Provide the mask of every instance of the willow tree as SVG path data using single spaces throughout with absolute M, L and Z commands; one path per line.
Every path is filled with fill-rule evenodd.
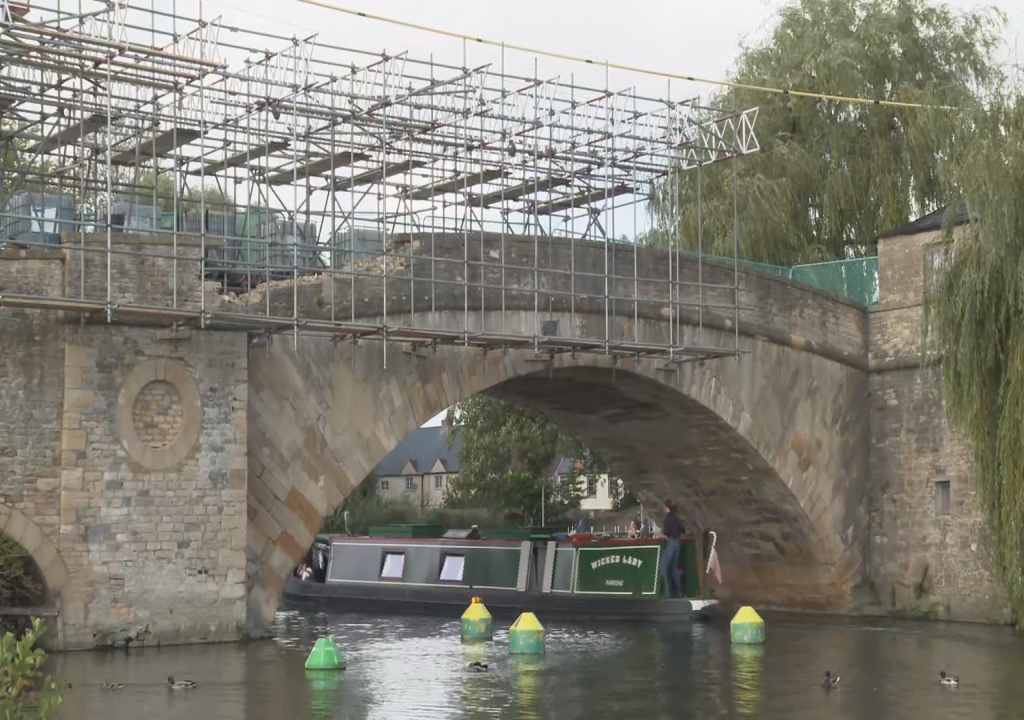
M 953 207 L 967 207 L 970 224 L 961 228 L 945 227 L 949 262 L 933 282 L 926 302 L 927 356 L 940 363 L 948 417 L 971 443 L 982 500 L 988 513 L 998 567 L 1017 618 L 1024 618 L 1024 416 L 1024 95 L 1007 90 L 972 111 L 960 114 L 945 154 L 942 182 Z
M 721 93 L 710 101 L 718 107 L 759 107 L 756 130 L 762 151 L 738 160 L 738 221 L 741 258 L 784 265 L 869 254 L 873 237 L 943 203 L 937 174 L 941 158 L 936 145 L 943 134 L 933 132 L 935 123 L 945 122 L 946 115 L 885 106 L 803 98 L 742 88 Z M 1000 80 L 994 57 L 1004 19 L 996 10 L 961 14 L 920 0 L 799 0 L 784 7 L 767 41 L 741 51 L 730 79 L 745 85 L 804 90 L 877 100 L 961 106 Z M 683 247 L 698 248 L 698 191 L 702 201 L 701 243 L 705 252 L 732 257 L 734 216 L 733 165 L 728 162 L 685 173 L 658 186 L 652 196 L 653 242 L 665 243 L 674 221 Z

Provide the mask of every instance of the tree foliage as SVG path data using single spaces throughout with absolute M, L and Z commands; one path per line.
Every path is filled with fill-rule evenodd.
M 953 208 L 966 206 L 972 222 L 965 228 L 954 230 L 950 222 L 945 229 L 947 244 L 948 266 L 932 280 L 926 302 L 926 346 L 941 362 L 944 394 L 948 416 L 972 444 L 981 496 L 989 517 L 998 567 L 1017 617 L 1024 618 L 1024 577 L 1022 573 L 1024 532 L 1024 95 L 1008 89 L 984 104 L 977 104 L 957 116 L 955 131 L 949 138 L 942 181 Z
M 46 659 L 45 651 L 35 647 L 43 633 L 43 625 L 39 619 L 34 619 L 31 628 L 18 638 L 11 632 L 4 633 L 0 640 L 0 718 L 7 720 L 47 720 L 57 717 L 57 712 L 62 700 L 62 693 L 66 686 L 64 682 L 43 674 L 42 669 Z
M 455 508 L 485 508 L 503 512 L 525 523 L 540 522 L 542 493 L 546 519 L 558 517 L 578 503 L 579 491 L 575 483 L 555 482 L 553 475 L 562 456 L 572 458 L 579 474 L 591 475 L 607 472 L 607 467 L 600 457 L 586 449 L 580 440 L 565 432 L 547 418 L 507 401 L 479 394 L 449 410 L 446 422 L 450 428 L 448 439 L 450 448 L 457 437 L 461 437 L 459 477 L 448 484 L 444 505 Z
M 31 559 L 21 545 L 0 531 L 0 607 L 30 607 L 40 604 L 42 589 L 33 577 L 30 568 Z M 7 630 L 23 631 L 28 628 L 16 618 L 0 618 L 0 632 Z
M 738 88 L 711 99 L 717 107 L 760 107 L 755 130 L 761 146 L 759 154 L 742 157 L 738 163 L 739 258 L 785 265 L 871 254 L 871 238 L 945 202 L 939 180 L 943 134 L 934 127 L 947 121 L 949 114 L 827 100 L 814 100 Z M 799 0 L 784 6 L 773 33 L 764 43 L 741 50 L 732 79 L 745 84 L 896 101 L 961 106 L 1000 81 L 1000 72 L 993 58 L 1003 18 L 995 11 L 961 13 L 920 0 Z M 698 249 L 698 178 L 702 203 L 701 243 L 706 253 L 732 257 L 734 212 L 733 163 L 724 162 L 667 179 L 653 193 L 652 210 L 655 226 L 649 241 L 666 244 L 673 217 L 682 248 Z
M 174 175 L 168 172 L 157 175 L 151 172 L 138 178 L 138 202 L 143 203 L 151 203 L 154 196 L 162 212 L 172 212 L 175 206 L 175 194 L 178 196 L 177 206 L 179 211 L 197 209 L 202 206 L 212 211 L 219 211 L 225 207 L 234 207 L 232 203 L 217 186 L 207 184 L 202 190 L 190 186 L 183 189 L 176 188 Z M 125 178 L 125 184 L 135 185 L 134 178 Z

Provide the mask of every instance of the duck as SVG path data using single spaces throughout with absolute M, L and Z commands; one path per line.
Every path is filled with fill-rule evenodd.
M 189 680 L 177 681 L 176 683 L 173 676 L 168 676 L 168 687 L 172 690 L 178 690 L 193 689 L 197 687 L 195 682 Z
M 124 685 L 123 683 L 102 683 L 101 689 L 106 690 L 118 690 L 123 689 Z
M 837 675 L 832 675 L 830 671 L 826 670 L 823 675 L 822 686 L 827 689 L 837 688 L 841 678 Z
M 948 677 L 945 671 L 940 671 L 940 685 L 958 685 L 959 681 L 958 676 Z
M 468 668 L 476 672 L 482 672 L 488 670 L 488 664 L 485 664 L 478 661 L 470 662 Z

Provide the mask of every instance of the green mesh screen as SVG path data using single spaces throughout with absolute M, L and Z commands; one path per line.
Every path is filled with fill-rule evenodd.
M 739 268 L 785 277 L 864 306 L 878 305 L 878 273 L 877 256 L 855 259 L 800 265 L 788 267 L 743 260 L 737 262 Z M 730 265 L 734 262 L 733 258 L 708 255 L 699 256 L 691 251 L 683 251 L 682 254 L 686 261 L 696 261 L 701 257 L 705 260 Z M 622 237 L 612 241 L 623 244 L 632 244 L 632 240 Z
M 790 278 L 797 281 L 865 306 L 872 306 L 878 304 L 878 274 L 877 257 L 855 259 L 794 266 L 790 272 Z

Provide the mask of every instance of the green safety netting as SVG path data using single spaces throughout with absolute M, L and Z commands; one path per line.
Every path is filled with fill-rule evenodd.
M 865 306 L 878 305 L 878 271 L 877 256 L 847 260 L 826 262 L 794 266 L 788 276 L 794 280 Z
M 878 273 L 877 256 L 855 259 L 807 264 L 788 267 L 743 260 L 737 261 L 739 268 L 781 276 L 865 306 L 878 305 Z M 704 255 L 703 259 L 733 265 L 733 258 Z M 699 257 L 693 253 L 684 253 L 695 260 Z
M 878 273 L 877 256 L 853 259 L 800 265 L 789 267 L 744 260 L 735 261 L 740 269 L 754 271 L 781 276 L 865 306 L 878 305 Z M 731 265 L 735 262 L 733 258 L 708 255 L 699 256 L 695 253 L 684 251 L 683 255 L 689 260 L 696 260 L 701 257 L 706 260 Z

